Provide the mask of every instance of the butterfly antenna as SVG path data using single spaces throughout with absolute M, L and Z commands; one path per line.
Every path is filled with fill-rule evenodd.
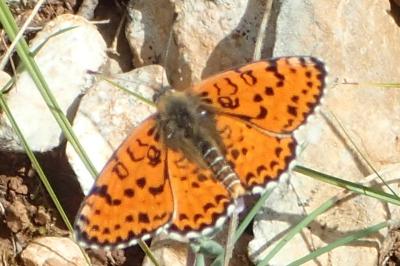
M 173 36 L 173 32 L 174 24 L 177 18 L 178 13 L 177 15 L 176 11 L 173 16 L 171 30 L 170 28 L 169 34 L 166 45 L 165 53 L 163 59 L 163 61 L 161 65 L 164 67 L 166 73 L 167 71 L 167 66 L 171 44 Z M 165 75 L 162 75 L 161 83 L 161 87 L 158 93 L 155 94 L 153 98 L 154 102 L 156 102 L 160 95 L 164 94 L 165 91 L 170 89 L 170 86 L 165 86 L 165 79 L 164 81 Z
M 170 28 L 169 34 L 166 45 L 166 51 L 165 49 L 164 59 L 162 63 L 162 65 L 165 69 L 167 68 L 167 64 L 169 55 L 169 51 L 171 46 L 171 43 L 173 34 L 173 30 L 175 22 L 177 18 L 177 13 L 175 12 L 173 16 L 171 30 Z

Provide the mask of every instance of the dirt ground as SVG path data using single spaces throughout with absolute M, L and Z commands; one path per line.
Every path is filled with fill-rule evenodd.
M 18 254 L 29 242 L 31 239 L 39 236 L 52 235 L 64 236 L 68 234 L 61 222 L 44 188 L 38 178 L 31 169 L 29 160 L 23 155 L 0 153 L 0 214 L 2 218 L 0 222 L 0 247 L 3 264 L 5 260 L 8 265 L 19 265 Z

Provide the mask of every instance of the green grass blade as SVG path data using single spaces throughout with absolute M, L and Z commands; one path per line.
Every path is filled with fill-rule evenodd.
M 224 258 L 223 254 L 222 256 L 218 256 L 212 263 L 211 266 L 223 266 Z
M 281 239 L 267 255 L 264 259 L 257 264 L 259 266 L 263 266 L 268 265 L 269 262 L 295 235 L 300 232 L 319 215 L 323 213 L 335 205 L 339 198 L 335 197 L 333 197 L 324 203 L 308 215 L 299 223 L 288 231 L 285 236 Z
M 326 116 L 327 119 L 333 119 L 335 123 L 331 123 L 334 124 L 338 125 L 338 129 L 339 127 L 343 133 L 345 138 L 349 141 L 357 153 L 365 163 L 375 174 L 381 181 L 391 192 L 394 195 L 398 197 L 398 196 L 392 188 L 386 182 L 383 178 L 378 172 L 372 164 L 367 157 L 356 144 L 353 140 L 344 126 L 334 113 L 330 111 L 328 111 L 329 117 Z
M 272 193 L 274 189 L 275 188 L 271 188 L 271 189 L 266 190 L 260 198 L 256 203 L 251 209 L 242 222 L 238 227 L 235 234 L 235 242 L 239 239 L 247 227 L 251 222 L 262 207 L 263 207 L 266 200 Z
M 194 242 L 190 245 L 193 251 L 193 252 L 197 254 L 200 253 L 204 254 L 208 256 L 217 256 L 223 254 L 224 250 L 224 248 L 218 243 L 217 242 L 210 239 L 201 239 L 197 242 Z
M 266 190 L 263 194 L 254 205 L 238 227 L 235 233 L 234 239 L 234 243 L 236 243 L 257 214 L 264 205 L 265 202 L 271 194 L 273 192 L 274 188 L 269 188 L 271 189 Z M 222 253 L 217 256 L 212 265 L 223 265 L 224 258 L 225 254 L 225 252 Z
M 200 254 L 196 254 L 195 266 L 205 266 L 205 259 L 203 254 L 199 253 Z
M 386 193 L 380 190 L 373 188 L 371 188 L 355 183 L 325 174 L 302 166 L 296 165 L 293 170 L 326 183 L 328 183 L 336 186 L 341 187 L 354 192 L 358 194 L 362 194 L 368 196 L 390 203 L 397 205 L 400 205 L 400 198 L 394 195 Z
M 45 40 L 34 49 L 31 52 L 32 56 L 35 57 L 39 51 L 43 48 L 50 39 L 57 36 L 62 34 L 66 32 L 74 29 L 78 27 L 79 26 L 72 26 L 59 30 L 59 31 L 52 34 L 45 38 Z
M 139 242 L 138 240 L 138 245 L 140 246 L 143 251 L 148 257 L 155 266 L 159 266 L 159 264 L 156 259 L 152 252 L 151 253 L 151 249 L 148 246 L 144 241 L 140 240 Z
M 7 84 L 4 84 L 3 88 L 0 89 L 0 93 L 5 93 L 10 90 L 15 83 L 15 79 L 16 81 L 15 77 L 11 77 L 6 83 Z
M 297 166 L 293 169 L 298 172 L 315 178 L 322 181 L 341 187 L 348 189 L 350 191 L 369 196 L 391 203 L 398 205 L 400 201 L 396 196 L 380 191 L 373 189 L 354 183 L 340 179 L 327 175 L 321 173 L 301 166 Z M 289 231 L 275 246 L 259 264 L 260 266 L 267 265 L 270 261 L 283 247 L 287 243 L 298 233 L 310 223 L 319 215 L 323 213 L 335 205 L 337 201 L 342 198 L 334 197 L 325 202 L 306 217 L 298 224 Z M 327 245 L 328 249 L 330 248 L 330 245 Z M 348 241 L 346 237 L 344 241 Z
M 400 204 L 400 199 L 395 196 L 376 189 L 371 188 L 367 187 L 331 176 L 306 168 L 302 166 L 295 166 L 294 171 L 298 172 L 317 179 L 324 182 L 340 187 L 344 188 L 350 191 L 369 196 L 391 203 L 398 205 Z M 283 247 L 287 243 L 298 233 L 317 217 L 319 215 L 323 213 L 335 205 L 335 204 L 339 199 L 338 197 L 334 197 L 325 202 L 306 217 L 298 224 L 289 231 L 275 246 L 267 255 L 258 265 L 267 265 L 270 261 Z
M 146 98 L 141 95 L 130 90 L 125 88 L 125 87 L 120 85 L 116 82 L 101 75 L 97 75 L 101 77 L 101 79 L 105 81 L 127 93 L 130 95 L 131 95 L 145 103 L 151 106 L 155 106 L 154 102 Z
M 388 226 L 389 226 L 389 222 L 385 221 L 380 223 L 344 237 L 337 240 L 333 242 L 322 248 L 320 248 L 297 260 L 289 264 L 290 266 L 294 266 L 301 265 L 316 258 L 321 255 L 330 251 L 340 246 L 342 246 L 350 243 L 361 238 L 377 232 L 382 229 Z
M 396 82 L 391 83 L 387 83 L 371 82 L 344 82 L 340 84 L 347 85 L 360 86 L 367 87 L 372 86 L 384 88 L 400 88 L 400 83 L 394 83 Z

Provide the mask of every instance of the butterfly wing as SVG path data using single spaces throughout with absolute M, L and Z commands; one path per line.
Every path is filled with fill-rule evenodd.
M 176 203 L 173 221 L 169 231 L 178 236 L 184 236 L 187 238 L 192 238 L 212 233 L 214 228 L 222 225 L 225 219 L 230 213 L 233 207 L 229 193 L 225 187 L 215 179 L 209 169 L 202 169 L 194 163 L 184 158 L 183 153 L 169 149 L 168 152 L 168 164 L 170 179 L 174 197 Z
M 282 57 L 278 58 L 263 60 L 221 73 L 205 80 L 193 88 L 194 93 L 200 96 L 204 102 L 213 106 L 218 113 L 228 114 L 260 127 L 271 132 L 280 133 L 290 133 L 301 125 L 317 105 L 322 95 L 326 73 L 323 63 L 314 57 Z
M 217 127 L 221 134 L 221 138 L 226 150 L 226 158 L 240 178 L 243 186 L 254 193 L 263 191 L 267 184 L 272 180 L 276 180 L 288 170 L 290 162 L 295 158 L 296 141 L 291 133 L 306 121 L 307 116 L 312 113 L 322 97 L 326 72 L 322 62 L 312 57 L 282 57 L 278 58 L 263 60 L 221 73 L 205 80 L 193 88 L 193 93 L 199 96 L 204 103 L 212 106 L 217 113 L 216 117 Z
M 263 192 L 267 184 L 271 181 L 276 181 L 288 170 L 290 162 L 294 159 L 296 143 L 295 138 L 289 135 L 285 136 L 273 136 L 261 131 L 257 127 L 246 124 L 232 117 L 224 115 L 217 115 L 216 118 L 217 127 L 226 150 L 226 158 L 239 177 L 246 190 L 250 190 L 254 193 L 258 193 Z
M 156 124 L 155 118 L 153 115 L 138 126 L 116 151 L 99 176 L 90 192 L 82 204 L 75 222 L 75 237 L 84 246 L 95 248 L 122 248 L 136 243 L 139 238 L 146 239 L 158 229 L 168 226 L 173 214 L 173 198 L 167 172 L 166 150 L 160 142 L 155 128 Z

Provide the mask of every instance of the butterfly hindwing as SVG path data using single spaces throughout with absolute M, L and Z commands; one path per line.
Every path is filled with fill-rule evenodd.
M 75 223 L 76 238 L 83 246 L 108 248 L 123 247 L 136 243 L 136 239 L 148 237 L 158 229 L 169 225 L 173 212 L 173 200 L 171 188 L 167 174 L 166 149 L 159 141 L 155 128 L 156 124 L 155 117 L 152 116 L 139 125 L 121 145 L 102 171 L 82 205 Z
M 290 133 L 301 125 L 318 104 L 322 95 L 326 73 L 323 63 L 314 57 L 282 57 L 263 60 L 218 74 L 201 82 L 193 88 L 194 93 L 200 96 L 204 102 L 213 106 L 217 112 L 231 115 L 269 131 L 277 133 Z
M 294 159 L 296 142 L 292 136 L 272 136 L 260 131 L 259 128 L 246 124 L 239 120 L 229 116 L 223 115 L 217 115 L 216 119 L 217 127 L 219 131 L 226 150 L 226 158 L 240 179 L 242 184 L 246 190 L 257 192 L 262 192 L 268 182 L 278 180 L 280 176 L 288 170 L 290 162 Z
M 169 176 L 176 204 L 173 222 L 169 230 L 171 232 L 191 238 L 210 233 L 213 231 L 212 228 L 222 224 L 229 212 L 232 202 L 229 193 L 225 187 L 215 179 L 209 169 L 201 169 L 199 166 L 183 157 L 182 153 L 168 149 L 168 160 Z

